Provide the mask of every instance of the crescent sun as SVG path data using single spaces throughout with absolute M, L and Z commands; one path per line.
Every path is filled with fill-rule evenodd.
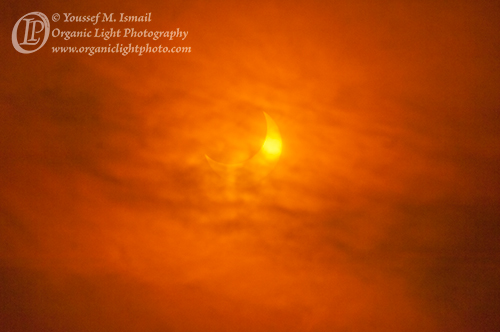
M 218 162 L 205 155 L 206 158 L 210 166 L 216 173 L 232 182 L 246 183 L 258 181 L 265 177 L 273 170 L 277 163 L 281 154 L 282 146 L 282 139 L 278 127 L 272 118 L 267 113 L 263 112 L 265 116 L 267 125 L 267 133 L 263 144 L 259 151 L 252 157 L 245 162 L 232 164 L 227 164 Z

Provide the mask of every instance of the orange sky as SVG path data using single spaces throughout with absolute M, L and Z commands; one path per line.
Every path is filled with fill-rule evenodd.
M 500 7 L 492 2 L 378 1 L 165 1 L 115 2 L 7 1 L 1 4 L 0 175 L 0 327 L 7 331 L 393 331 L 494 331 L 500 329 L 500 250 L 499 101 L 500 75 Z M 190 31 L 185 41 L 162 41 L 168 46 L 191 46 L 191 54 L 93 54 L 52 54 L 51 46 L 108 46 L 108 41 L 75 39 L 68 42 L 51 37 L 41 50 L 24 56 L 11 47 L 12 28 L 19 18 L 31 11 L 85 15 L 107 12 L 141 15 L 152 12 L 152 23 L 99 26 L 144 29 Z M 229 164 L 247 159 L 258 151 L 267 132 L 263 110 L 277 122 L 283 141 L 282 155 L 273 172 L 260 183 L 247 187 L 233 187 L 211 170 L 204 155 Z M 90 24 L 51 22 L 51 27 L 63 30 L 93 28 Z M 112 43 L 157 44 L 155 40 L 120 38 Z

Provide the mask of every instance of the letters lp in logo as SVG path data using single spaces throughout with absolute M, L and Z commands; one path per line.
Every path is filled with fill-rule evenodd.
M 18 20 L 15 25 L 12 32 L 12 43 L 15 49 L 19 52 L 25 54 L 33 53 L 42 47 L 46 42 L 50 33 L 50 22 L 46 15 L 40 12 L 32 12 L 25 15 Z M 24 34 L 23 32 L 22 28 L 24 28 Z

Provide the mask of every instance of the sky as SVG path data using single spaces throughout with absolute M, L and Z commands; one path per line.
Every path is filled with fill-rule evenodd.
M 6 331 L 177 331 L 307 331 L 496 331 L 500 329 L 500 173 L 500 101 L 497 95 L 500 87 L 500 6 L 490 1 L 172 1 L 6 1 L 0 5 L 1 78 L 0 99 L 0 327 Z M 44 46 L 32 54 L 17 53 L 12 44 L 12 28 L 22 16 L 36 10 L 48 16 L 52 31 L 92 31 L 105 28 L 188 32 L 186 38 L 70 38 L 50 37 Z M 273 170 L 262 179 L 240 186 L 212 170 L 205 156 L 227 164 L 245 162 L 259 151 L 266 137 L 266 112 L 275 121 L 282 138 L 281 155 Z M 191 53 L 102 54 L 54 53 L 52 47 L 116 45 L 191 46 Z M 151 23 L 64 23 L 64 13 L 93 16 L 100 12 L 141 16 L 151 12 Z M 61 20 L 54 23 L 53 14 L 59 12 Z

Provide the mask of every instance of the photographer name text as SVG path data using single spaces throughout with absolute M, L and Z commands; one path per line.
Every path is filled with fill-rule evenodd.
M 148 22 L 152 22 L 151 13 L 146 13 L 143 15 L 127 15 L 124 13 L 120 13 L 117 15 L 114 13 L 102 13 L 100 12 L 95 15 L 74 15 L 71 13 L 63 13 L 65 18 L 63 22 L 68 22 L 93 23 L 94 25 L 100 22 L 102 23 L 106 22 L 113 23 L 117 22 L 119 23 Z

